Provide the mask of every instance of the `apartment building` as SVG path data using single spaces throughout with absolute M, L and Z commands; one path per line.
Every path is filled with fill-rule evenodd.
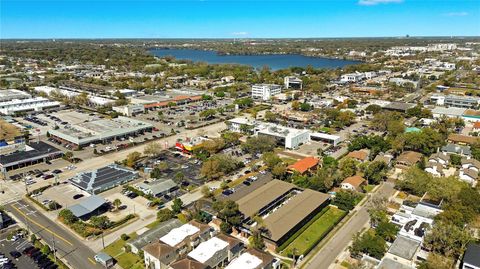
M 260 99 L 265 101 L 269 100 L 274 96 L 281 93 L 281 89 L 282 89 L 280 85 L 272 84 L 254 84 L 256 85 L 252 85 L 252 89 L 251 94 L 252 92 L 252 98 L 256 99 Z

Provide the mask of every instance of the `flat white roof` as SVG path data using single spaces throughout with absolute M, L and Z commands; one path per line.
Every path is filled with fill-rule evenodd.
M 213 237 L 207 241 L 203 242 L 197 246 L 194 250 L 189 253 L 188 256 L 202 263 L 205 263 L 217 252 L 227 248 L 228 247 L 228 243 L 216 237 Z
M 247 252 L 245 252 L 236 259 L 233 260 L 229 265 L 224 268 L 227 269 L 255 269 L 261 265 L 262 264 L 262 260 L 255 256 Z
M 465 113 L 466 109 L 465 108 L 447 107 L 449 108 L 443 107 L 435 107 L 432 111 L 433 114 L 439 114 L 448 115 L 461 116 Z
M 230 119 L 229 122 L 240 124 L 247 124 L 252 125 L 255 123 L 249 119 L 240 117 L 236 117 L 238 118 Z
M 164 236 L 160 238 L 160 242 L 161 241 L 173 247 L 182 242 L 185 238 L 194 234 L 198 232 L 199 228 L 187 223 L 177 228 L 172 229 L 171 231 Z
M 298 129 L 287 127 L 286 127 L 279 125 L 265 123 L 259 126 L 258 127 L 258 133 L 261 133 L 274 136 L 286 138 L 289 137 L 295 137 L 302 134 L 307 133 L 311 132 L 310 131 L 306 129 Z
M 336 135 L 332 135 L 323 133 L 311 133 L 310 136 L 312 136 L 335 141 L 341 139 L 341 137 Z

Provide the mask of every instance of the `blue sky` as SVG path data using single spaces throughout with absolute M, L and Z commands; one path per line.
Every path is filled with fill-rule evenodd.
M 236 1 L 199 0 L 195 1 L 180 0 L 174 1 L 151 0 L 147 1 L 112 0 L 84 1 L 64 0 L 44 1 L 0 0 L 0 38 L 235 38 L 332 37 L 356 37 L 411 36 L 480 36 L 480 0 L 362 0 L 256 1 L 252 0 Z

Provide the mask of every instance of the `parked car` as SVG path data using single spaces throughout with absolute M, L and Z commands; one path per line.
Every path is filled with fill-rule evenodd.
M 80 199 L 81 198 L 85 196 L 82 194 L 75 194 L 73 197 L 74 200 Z

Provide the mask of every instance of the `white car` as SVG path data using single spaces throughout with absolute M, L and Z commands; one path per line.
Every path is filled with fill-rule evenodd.
M 249 178 L 254 181 L 258 179 L 256 176 L 252 176 L 252 177 Z

